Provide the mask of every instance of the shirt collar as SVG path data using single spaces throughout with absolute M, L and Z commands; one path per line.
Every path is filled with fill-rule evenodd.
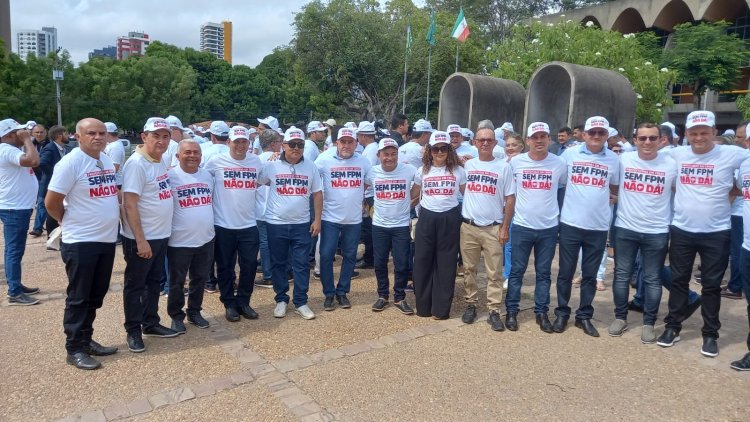
M 152 157 L 147 153 L 143 147 L 143 145 L 138 145 L 136 148 L 136 153 L 137 153 L 143 156 L 147 161 L 153 163 L 157 163 L 161 161 Z
M 587 155 L 598 155 L 605 156 L 606 154 L 606 148 L 603 147 L 601 151 L 598 153 L 594 153 L 590 151 L 585 143 L 584 142 L 581 146 L 580 152 Z

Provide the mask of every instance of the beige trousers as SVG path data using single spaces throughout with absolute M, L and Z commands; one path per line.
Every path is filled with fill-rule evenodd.
M 501 277 L 501 270 L 503 266 L 503 246 L 498 239 L 500 225 L 484 227 L 478 227 L 462 222 L 460 234 L 460 248 L 463 260 L 464 274 L 465 301 L 470 304 L 476 304 L 478 300 L 478 291 L 476 279 L 477 269 L 481 253 L 484 258 L 487 281 L 487 295 L 488 309 L 499 311 L 503 300 L 503 289 Z

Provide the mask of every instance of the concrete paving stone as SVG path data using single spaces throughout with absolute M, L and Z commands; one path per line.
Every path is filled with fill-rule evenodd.
M 161 392 L 163 393 L 158 393 L 148 397 L 148 401 L 153 409 L 157 409 L 173 403 L 172 402 L 169 396 L 166 392 Z
M 288 382 L 288 377 L 282 373 L 278 371 L 270 371 L 257 378 L 257 382 L 263 385 L 274 385 L 282 381 L 284 382 Z
M 258 377 L 262 377 L 261 376 L 270 372 L 276 371 L 275 367 L 268 363 L 253 363 L 246 367 L 254 377 Z
M 309 395 L 305 394 L 294 394 L 292 395 L 288 395 L 279 397 L 282 403 L 287 407 L 291 409 L 297 406 L 314 401 Z
M 265 362 L 262 356 L 255 352 L 247 348 L 243 348 L 234 352 L 233 354 L 240 362 L 244 364 L 257 363 Z
M 107 420 L 102 410 L 96 410 L 88 412 L 79 415 L 81 416 L 77 419 L 81 422 L 106 422 Z
M 193 391 L 196 397 L 199 398 L 212 395 L 216 393 L 216 389 L 212 381 L 208 381 L 203 383 L 197 384 L 193 384 L 188 387 Z
M 424 325 L 426 326 L 419 327 L 420 330 L 427 335 L 430 335 L 440 333 L 447 330 L 448 328 L 443 324 L 433 323 L 435 324 Z
M 379 349 L 384 348 L 387 346 L 375 338 L 372 340 L 367 340 L 366 342 L 368 346 L 372 349 Z
M 288 396 L 298 395 L 302 395 L 306 393 L 298 387 L 296 385 L 292 384 L 289 388 L 284 389 L 274 392 L 274 396 L 281 398 Z
M 247 371 L 241 371 L 230 375 L 231 380 L 235 385 L 239 385 L 255 381 L 255 377 Z
M 142 397 L 132 401 L 126 404 L 131 415 L 136 415 L 149 412 L 152 410 L 152 406 L 148 399 L 144 397 Z
M 235 384 L 231 376 L 227 376 L 219 378 L 213 380 L 212 382 L 214 386 L 216 391 L 219 391 L 228 389 L 232 388 L 236 385 Z
M 366 341 L 340 347 L 339 349 L 344 355 L 348 356 L 352 356 L 357 354 L 366 352 L 372 349 L 370 345 Z
M 283 405 L 279 399 L 275 397 L 262 386 L 255 383 L 248 383 L 235 388 L 219 392 L 209 397 L 198 398 L 158 409 L 148 413 L 134 417 L 130 421 L 193 421 L 209 422 L 282 421 L 290 421 L 299 419 L 294 413 Z
M 130 412 L 126 404 L 126 403 L 121 402 L 119 403 L 111 404 L 103 409 L 104 415 L 108 421 L 125 418 L 130 416 Z
M 286 389 L 291 387 L 294 385 L 288 380 L 282 380 L 284 381 L 280 381 L 266 385 L 269 391 L 274 392 Z
M 401 331 L 390 335 L 397 341 L 395 342 L 400 343 L 412 340 L 415 338 L 413 333 L 409 331 Z
M 334 416 L 327 412 L 320 412 L 304 416 L 300 418 L 300 422 L 331 422 L 336 420 Z
M 323 410 L 317 403 L 311 402 L 306 402 L 291 408 L 292 412 L 299 417 L 301 417 L 315 413 L 319 413 Z
M 387 335 L 385 336 L 379 337 L 377 340 L 381 343 L 385 345 L 386 347 L 395 344 L 399 342 L 391 335 Z

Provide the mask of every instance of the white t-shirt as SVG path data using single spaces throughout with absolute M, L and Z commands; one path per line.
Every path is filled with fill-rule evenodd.
M 465 143 L 462 143 L 455 151 L 457 155 L 461 158 L 464 156 L 468 155 L 474 158 L 478 157 L 478 150 L 477 148 Z
M 398 159 L 399 163 L 409 164 L 418 169 L 418 168 L 422 166 L 423 155 L 424 151 L 424 147 L 415 141 L 411 141 L 403 144 L 398 150 Z
M 205 167 L 206 163 L 214 156 L 228 153 L 229 149 L 228 145 L 222 143 L 216 144 L 207 143 L 201 145 L 202 150 L 202 154 L 201 167 Z M 203 145 L 208 145 L 204 150 Z
M 0 143 L 0 209 L 7 210 L 19 210 L 32 209 L 35 207 L 38 191 L 38 181 L 32 168 L 28 167 L 22 167 L 19 162 L 24 153 L 21 149 L 6 143 Z
M 105 154 L 100 154 L 101 170 L 97 166 L 97 160 L 83 152 L 80 148 L 75 148 L 56 164 L 48 189 L 65 196 L 63 203 L 65 210 L 61 224 L 62 230 L 62 242 L 68 244 L 83 242 L 97 242 L 116 243 L 119 220 L 119 207 L 116 174 L 112 160 Z
M 559 206 L 557 196 L 560 184 L 564 182 L 567 175 L 567 168 L 565 162 L 558 156 L 550 153 L 542 160 L 537 161 L 528 156 L 527 152 L 514 157 L 510 162 L 516 183 L 516 198 L 513 224 L 536 230 L 548 229 L 557 226 L 559 222 Z
M 122 172 L 122 168 L 125 161 L 125 154 L 124 147 L 120 139 L 108 143 L 105 148 L 104 153 L 107 154 L 113 163 L 114 164 L 119 166 L 119 169 L 116 173 L 116 181 L 117 185 L 122 185 L 123 179 Z
M 122 192 L 127 193 L 134 193 L 139 196 L 138 207 L 142 229 L 147 240 L 158 239 L 165 239 L 170 237 L 173 212 L 173 201 L 167 171 L 162 161 L 156 162 L 151 162 L 137 150 L 126 162 L 123 168 L 123 179 Z M 122 227 L 122 235 L 131 239 L 136 239 L 126 217 Z M 123 199 L 124 204 L 127 199 Z
M 492 155 L 496 158 L 505 158 L 505 147 L 501 146 L 500 147 L 500 144 L 494 146 L 496 147 L 492 149 Z M 477 156 L 479 156 L 479 150 L 477 150 Z
M 502 159 L 495 158 L 491 161 L 482 161 L 478 158 L 466 162 L 464 169 L 466 173 L 466 185 L 463 198 L 462 217 L 473 220 L 478 226 L 487 226 L 496 222 L 503 223 L 504 219 L 505 196 L 515 195 L 515 186 L 511 166 Z
M 378 158 L 378 144 L 375 140 L 369 144 L 363 149 L 362 156 L 366 158 L 370 162 L 371 166 L 375 166 L 381 163 Z M 372 198 L 374 195 L 374 190 L 372 184 L 369 185 L 365 192 L 365 198 Z
M 610 203 L 610 185 L 619 185 L 619 160 L 616 154 L 604 147 L 600 153 L 592 154 L 583 143 L 565 150 L 561 157 L 566 163 L 568 171 L 565 196 L 560 218 L 561 222 L 581 229 L 602 231 L 609 230 L 612 217 L 612 207 Z
M 266 209 L 266 223 L 279 225 L 294 224 L 305 224 L 310 222 L 310 198 L 312 194 L 322 190 L 321 177 L 316 164 L 306 159 L 294 165 L 280 159 L 266 162 L 260 174 L 259 179 L 260 184 L 267 184 L 268 194 Z M 358 202 L 357 208 L 361 208 Z
M 266 216 L 267 201 L 269 186 L 259 183 L 256 192 L 256 220 L 262 221 L 266 221 L 265 214 Z M 264 151 L 266 152 L 261 152 L 258 156 L 260 160 L 264 167 L 274 152 L 270 151 Z
M 260 141 L 259 136 L 256 136 L 253 142 L 252 143 L 252 148 L 250 152 L 257 150 L 259 155 L 263 152 L 262 150 Z
M 343 160 L 336 155 L 321 154 L 315 162 L 322 178 L 324 194 L 322 220 L 342 224 L 359 224 L 362 220 L 362 201 L 364 197 L 365 180 L 368 179 L 371 168 L 369 161 L 356 152 L 352 157 Z
M 317 158 L 319 156 L 320 152 L 316 143 L 310 139 L 306 139 L 303 154 L 304 159 L 307 161 L 314 162 Z
M 396 168 L 391 172 L 384 171 L 381 165 L 376 165 L 371 172 L 371 179 L 367 182 L 373 186 L 374 196 L 374 211 L 372 219 L 372 224 L 379 227 L 405 227 L 410 225 L 410 190 L 417 169 L 408 164 L 398 163 Z
M 695 233 L 708 233 L 731 229 L 730 221 L 731 209 L 728 195 L 734 182 L 734 172 L 748 156 L 748 151 L 737 146 L 723 145 L 715 145 L 712 150 L 704 154 L 695 154 L 689 146 L 677 147 L 670 150 L 670 154 L 677 166 L 678 176 L 676 184 L 673 225 L 682 230 Z
M 247 153 L 243 160 L 234 160 L 228 152 L 214 156 L 206 163 L 205 168 L 214 177 L 214 189 L 213 193 L 215 225 L 229 229 L 241 229 L 256 226 L 256 200 L 257 178 L 262 166 L 260 159 L 252 153 Z
M 170 139 L 170 142 L 167 148 L 162 157 L 162 161 L 167 169 L 169 169 L 179 164 L 179 162 L 176 157 L 176 155 L 179 150 L 179 146 L 178 142 Z
M 738 198 L 743 200 L 743 239 L 742 248 L 750 251 L 750 160 L 744 160 L 739 169 L 739 174 L 737 180 L 737 187 L 742 190 L 742 195 Z
M 677 173 L 676 164 L 672 158 L 666 155 L 658 155 L 654 160 L 644 160 L 639 157 L 637 151 L 623 153 L 620 157 L 620 185 L 618 197 L 618 207 L 615 225 L 632 231 L 651 234 L 668 233 L 671 217 L 671 195 Z
M 421 193 L 420 206 L 434 212 L 444 212 L 450 210 L 458 205 L 459 187 L 466 184 L 466 174 L 463 167 L 457 166 L 452 173 L 448 172 L 445 166 L 440 167 L 432 166 L 427 174 L 423 174 L 423 167 L 419 167 L 415 175 L 414 182 L 421 187 Z
M 214 219 L 212 201 L 213 180 L 210 174 L 204 169 L 199 168 L 197 172 L 192 174 L 185 172 L 179 165 L 168 172 L 174 205 L 174 213 L 172 221 L 172 230 L 168 245 L 172 247 L 183 247 L 196 248 L 204 245 L 214 238 Z

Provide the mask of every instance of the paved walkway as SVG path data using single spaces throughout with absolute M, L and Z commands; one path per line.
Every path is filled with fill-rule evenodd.
M 306 322 L 290 311 L 285 319 L 273 319 L 273 291 L 257 288 L 251 303 L 262 317 L 256 321 L 226 322 L 217 294 L 206 294 L 203 314 L 212 324 L 206 331 L 189 325 L 187 334 L 174 339 L 146 339 L 147 352 L 140 354 L 128 353 L 123 329 L 122 288 L 124 262 L 119 249 L 111 288 L 95 324 L 95 339 L 106 345 L 117 345 L 122 352 L 102 359 L 103 369 L 85 372 L 66 365 L 62 321 L 66 280 L 58 252 L 47 252 L 41 239 L 30 239 L 24 264 L 24 282 L 41 288 L 43 304 L 31 307 L 10 307 L 0 303 L 0 359 L 6 362 L 0 384 L 0 421 L 54 420 L 264 420 L 326 421 L 331 420 L 584 420 L 750 420 L 750 374 L 731 371 L 728 363 L 744 354 L 748 324 L 743 301 L 724 300 L 722 308 L 721 353 L 715 360 L 700 356 L 700 316 L 695 314 L 685 325 L 681 342 L 669 349 L 639 343 L 641 314 L 630 314 L 631 330 L 619 339 L 606 336 L 606 326 L 612 321 L 611 288 L 597 294 L 595 323 L 604 337 L 592 339 L 571 325 L 564 334 L 544 334 L 535 325 L 529 301 L 534 270 L 527 272 L 518 332 L 493 333 L 485 322 L 486 308 L 481 320 L 469 327 L 459 321 L 463 308 L 459 278 L 451 320 L 441 321 L 402 315 L 392 307 L 375 314 L 369 308 L 376 297 L 373 271 L 366 271 L 352 284 L 352 309 L 323 312 L 319 281 L 312 282 L 310 305 L 319 317 Z M 160 313 L 166 319 L 165 302 L 162 298 Z M 665 293 L 659 321 L 667 308 Z

